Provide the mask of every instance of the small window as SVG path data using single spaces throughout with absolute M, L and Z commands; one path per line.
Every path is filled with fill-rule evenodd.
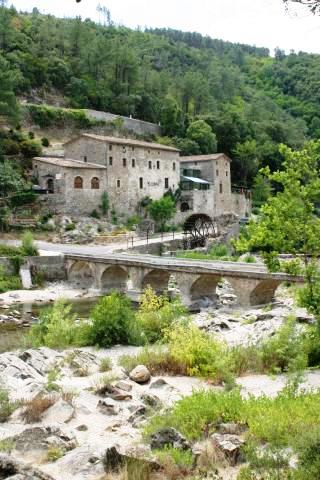
M 169 178 L 165 178 L 165 189 L 168 189 L 169 187 Z
M 112 151 L 112 147 L 113 147 L 111 143 L 109 146 L 109 151 Z
M 177 170 L 176 169 L 176 164 L 177 163 L 173 162 L 173 171 Z
M 150 154 L 150 150 L 148 150 L 148 154 Z
M 218 178 L 219 174 L 219 170 L 216 170 L 216 175 Z
M 160 167 L 160 161 L 157 161 L 157 168 L 159 171 Z
M 112 166 L 113 164 L 113 158 L 111 155 L 109 158 L 109 165 Z
M 135 149 L 134 145 L 133 147 L 132 145 L 132 151 L 136 150 Z
M 149 167 L 149 169 L 152 169 L 152 163 L 150 160 L 148 163 Z
M 226 177 L 228 177 L 228 171 L 226 171 Z
M 135 159 L 132 159 L 132 168 L 135 168 Z
M 83 182 L 82 177 L 76 177 L 74 180 L 74 188 L 83 188 Z
M 117 182 L 117 188 L 120 188 L 121 184 L 120 179 L 118 179 Z
M 220 194 L 224 193 L 223 192 L 223 186 L 222 182 L 220 182 L 219 191 L 220 189 Z
M 91 181 L 91 189 L 99 189 L 100 187 L 100 185 L 99 178 L 95 177 L 93 177 Z
M 83 158 L 85 163 L 87 163 L 87 156 L 84 156 Z
M 47 191 L 49 194 L 53 194 L 54 192 L 54 180 L 51 178 L 50 177 L 47 181 Z
M 141 176 L 139 179 L 139 185 L 140 189 L 143 189 L 143 179 Z
M 125 158 L 123 158 L 123 167 L 126 167 L 127 165 L 127 159 Z
M 126 146 L 123 146 L 123 153 L 126 153 Z
M 158 155 L 160 155 L 160 151 L 158 151 Z

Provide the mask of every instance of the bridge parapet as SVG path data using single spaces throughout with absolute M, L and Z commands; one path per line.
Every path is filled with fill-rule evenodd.
M 212 262 L 156 257 L 145 255 L 114 254 L 102 256 L 80 255 L 70 255 L 65 255 L 68 279 L 80 285 L 97 289 L 105 293 L 115 290 L 123 292 L 135 292 L 135 299 L 149 284 L 158 294 L 167 290 L 170 277 L 175 277 L 183 301 L 187 306 L 203 297 L 216 298 L 216 288 L 219 282 L 224 279 L 230 282 L 235 291 L 239 304 L 243 306 L 263 304 L 272 301 L 277 288 L 282 282 L 303 283 L 305 278 L 293 276 L 283 273 L 270 273 L 264 266 L 237 262 Z

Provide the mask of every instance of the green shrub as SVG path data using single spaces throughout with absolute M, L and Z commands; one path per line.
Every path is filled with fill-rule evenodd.
M 162 450 L 155 451 L 156 456 L 161 464 L 167 464 L 168 460 L 173 462 L 173 464 L 179 467 L 187 467 L 191 469 L 194 464 L 194 458 L 193 453 L 189 450 L 183 450 L 176 448 L 171 447 L 167 447 Z
M 0 384 L 0 423 L 2 423 L 6 422 L 11 415 L 16 409 L 17 408 L 17 404 L 11 401 L 10 402 L 9 394 L 8 390 L 5 388 Z
M 101 359 L 99 365 L 99 371 L 102 372 L 106 372 L 111 370 L 112 368 L 112 363 L 110 358 L 109 357 L 105 357 Z
M 52 445 L 48 447 L 47 454 L 47 461 L 50 462 L 54 462 L 61 458 L 65 455 L 66 451 L 66 450 L 56 445 Z
M 47 137 L 43 137 L 41 140 L 41 143 L 43 147 L 48 147 L 50 146 L 50 142 L 48 138 Z
M 27 205 L 34 202 L 37 197 L 37 195 L 34 191 L 30 190 L 28 191 L 20 192 L 10 197 L 10 203 L 12 207 L 22 206 L 23 205 Z
M 76 225 L 73 223 L 67 223 L 65 226 L 65 231 L 72 231 L 76 229 Z
M 21 280 L 19 276 L 9 276 L 9 278 L 6 274 L 5 276 L 1 276 L 1 271 L 0 274 L 0 293 L 4 293 L 8 291 L 14 290 L 18 290 L 22 289 L 22 285 Z
M 134 323 L 134 312 L 129 299 L 122 294 L 114 292 L 110 295 L 101 298 L 90 314 L 92 320 L 92 324 L 88 330 L 87 335 L 87 343 L 90 345 L 97 345 L 101 347 L 109 347 L 116 344 L 121 344 L 126 345 L 132 343 L 132 327 Z
M 0 257 L 4 256 L 7 257 L 12 257 L 21 256 L 23 253 L 21 248 L 7 245 L 1 244 L 0 245 Z
M 38 256 L 39 254 L 38 250 L 34 243 L 33 236 L 31 232 L 27 231 L 28 232 L 25 232 L 22 238 L 22 250 L 26 256 Z
M 76 315 L 70 314 L 72 306 L 67 304 L 65 299 L 60 299 L 55 302 L 53 306 L 49 308 L 40 314 L 39 322 L 33 325 L 27 337 L 27 341 L 34 347 L 47 346 L 51 348 L 58 348 L 62 349 L 71 346 L 81 346 L 85 340 L 86 332 L 89 327 L 85 324 L 76 322 Z
M 91 217 L 96 219 L 100 219 L 100 215 L 98 211 L 95 209 L 91 212 L 90 217 L 91 215 Z
M 298 464 L 298 469 L 296 473 L 294 478 L 298 480 L 303 480 L 318 479 L 320 470 L 320 429 L 319 425 L 314 425 L 312 428 L 303 432 L 302 433 L 297 440 L 297 445 L 296 450 L 298 454 L 299 463 Z
M 245 256 L 243 260 L 246 263 L 256 263 L 256 258 L 252 255 L 249 254 Z
M 162 339 L 166 330 L 170 328 L 174 323 L 187 316 L 187 309 L 182 304 L 180 299 L 178 298 L 171 302 L 169 300 L 165 295 L 157 296 L 151 287 L 147 287 L 141 298 L 139 309 L 136 315 L 136 323 L 137 331 L 142 343 L 148 342 L 151 343 Z

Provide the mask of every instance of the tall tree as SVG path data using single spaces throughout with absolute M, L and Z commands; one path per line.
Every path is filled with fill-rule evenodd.
M 1 117 L 6 121 L 12 122 L 17 120 L 19 111 L 14 91 L 15 79 L 15 74 L 10 68 L 9 63 L 0 55 L 0 120 L 1 122 Z

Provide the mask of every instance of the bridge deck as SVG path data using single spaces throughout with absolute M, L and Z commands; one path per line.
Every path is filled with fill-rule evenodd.
M 213 261 L 203 261 L 165 257 L 160 257 L 149 255 L 116 254 L 100 255 L 74 254 L 65 254 L 65 259 L 69 260 L 90 262 L 95 263 L 100 263 L 108 265 L 117 265 L 127 267 L 138 267 L 181 272 L 199 274 L 214 274 L 226 277 L 228 276 L 233 277 L 259 279 L 266 279 L 293 282 L 304 282 L 304 277 L 300 276 L 294 276 L 283 273 L 271 273 L 262 265 L 239 262 Z

